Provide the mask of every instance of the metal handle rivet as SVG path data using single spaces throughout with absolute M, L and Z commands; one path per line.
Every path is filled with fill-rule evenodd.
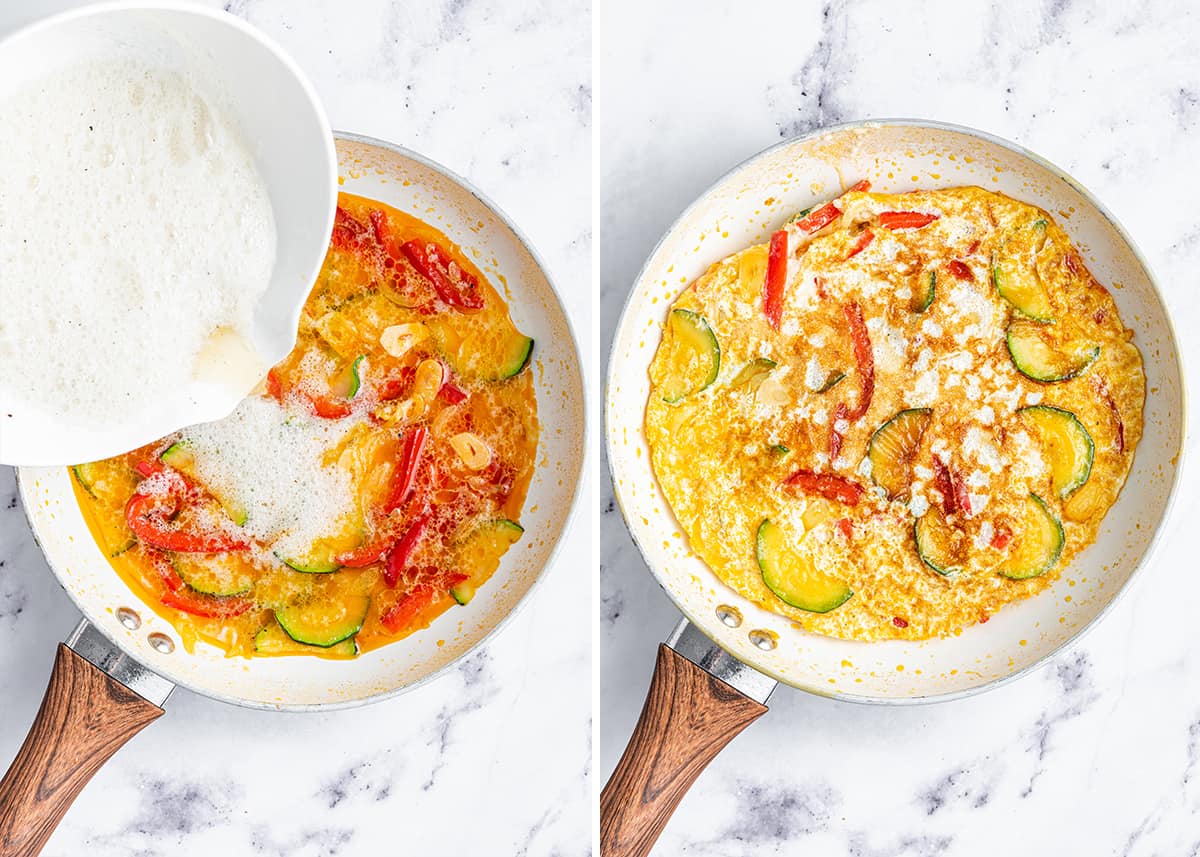
M 735 607 L 727 605 L 719 605 L 715 611 L 716 615 L 722 623 L 731 628 L 736 628 L 740 626 L 743 620 L 741 612 Z
M 148 635 L 148 641 L 153 648 L 160 653 L 165 654 L 169 654 L 173 652 L 175 646 L 173 642 L 166 634 L 155 632 Z
M 778 637 L 774 632 L 762 629 L 754 629 L 748 635 L 751 642 L 760 649 L 766 651 L 774 650 L 777 646 L 778 642 Z
M 116 616 L 121 624 L 128 629 L 135 630 L 139 628 L 141 624 L 141 620 L 139 614 L 133 609 L 126 607 L 121 607 L 116 610 Z

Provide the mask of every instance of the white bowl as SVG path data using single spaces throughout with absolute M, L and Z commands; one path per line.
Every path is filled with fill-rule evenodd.
M 128 55 L 179 72 L 191 71 L 225 91 L 228 108 L 253 154 L 270 196 L 277 234 L 276 258 L 269 286 L 255 309 L 251 342 L 266 367 L 278 362 L 293 348 L 300 310 L 324 259 L 336 206 L 337 164 L 331 129 L 316 93 L 295 64 L 272 42 L 233 15 L 189 4 L 165 2 L 117 2 L 86 7 L 38 21 L 0 41 L 0 97 L 28 81 L 86 59 Z M 22 408 L 0 425 L 0 463 L 30 465 L 64 464 L 93 460 L 124 452 L 186 425 L 220 418 L 232 411 L 249 390 L 246 386 L 197 380 L 182 387 L 149 412 L 118 414 L 100 430 L 81 432 L 78 427 L 62 424 L 48 414 Z M 213 193 L 236 195 L 239 189 L 215 186 Z

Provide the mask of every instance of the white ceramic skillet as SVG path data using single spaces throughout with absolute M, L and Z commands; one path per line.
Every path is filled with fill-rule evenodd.
M 767 149 L 725 175 L 683 213 L 651 254 L 629 296 L 612 345 L 606 400 L 606 432 L 613 483 L 621 512 L 650 570 L 687 618 L 661 649 L 647 701 L 632 739 L 602 795 L 602 853 L 607 857 L 647 854 L 685 790 L 726 743 L 761 714 L 776 682 L 846 701 L 887 704 L 955 699 L 994 686 L 1031 670 L 1070 643 L 1108 610 L 1139 568 L 1148 562 L 1174 496 L 1184 436 L 1184 383 L 1175 334 L 1147 264 L 1125 231 L 1098 201 L 1061 170 L 1016 145 L 968 128 L 919 121 L 893 120 L 850 124 L 821 130 Z M 1127 484 L 1093 544 L 1042 594 L 999 611 L 991 620 L 946 640 L 857 643 L 811 634 L 731 591 L 693 554 L 653 475 L 642 421 L 649 387 L 648 367 L 660 341 L 666 310 L 682 289 L 716 261 L 748 245 L 764 241 L 791 213 L 838 194 L 865 177 L 876 191 L 893 192 L 973 184 L 1042 206 L 1063 225 L 1094 275 L 1109 288 L 1143 356 L 1147 380 L 1145 428 Z
M 141 728 L 163 713 L 161 707 L 175 684 L 235 705 L 276 710 L 330 710 L 388 698 L 437 677 L 486 640 L 514 612 L 549 566 L 574 506 L 585 449 L 583 381 L 575 338 L 556 291 L 535 252 L 504 214 L 465 181 L 427 159 L 393 145 L 353 135 L 338 135 L 339 172 L 345 191 L 381 201 L 428 221 L 462 246 L 505 297 L 517 327 L 535 339 L 533 371 L 541 426 L 537 463 L 522 517 L 525 535 L 505 556 L 496 574 L 469 605 L 448 610 L 428 629 L 347 662 L 307 657 L 236 659 L 200 642 L 192 653 L 185 651 L 173 627 L 142 602 L 125 586 L 91 538 L 72 492 L 69 471 L 62 467 L 22 468 L 19 473 L 21 497 L 34 534 L 57 578 L 86 617 L 59 650 L 45 700 L 27 739 L 0 786 L 0 855 L 35 855 L 69 805 L 98 767 Z

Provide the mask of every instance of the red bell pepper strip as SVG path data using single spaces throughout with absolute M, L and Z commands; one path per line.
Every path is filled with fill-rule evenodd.
M 438 395 L 444 400 L 453 405 L 458 404 L 464 401 L 468 398 L 468 393 L 447 380 L 439 390 Z
M 844 436 L 838 425 L 847 421 L 848 409 L 845 403 L 839 402 L 835 409 L 833 419 L 831 424 L 829 457 L 831 462 L 836 462 L 840 456 L 844 440 Z
M 410 627 L 420 614 L 432 606 L 439 595 L 439 590 L 430 584 L 421 583 L 409 590 L 381 615 L 381 624 L 393 634 Z M 454 573 L 441 576 L 442 593 L 468 579 L 466 574 Z
M 810 234 L 815 232 L 827 225 L 840 216 L 842 212 L 832 201 L 817 208 L 804 217 L 795 221 L 795 225 L 800 231 Z M 844 193 L 859 192 L 866 192 L 870 190 L 871 184 L 869 180 L 864 179 L 849 187 Z
M 339 205 L 335 213 L 335 219 L 331 239 L 333 247 L 344 250 L 353 249 L 361 246 L 362 240 L 366 233 L 366 227 Z
M 402 596 L 381 615 L 381 624 L 392 633 L 396 633 L 411 625 L 414 620 L 426 609 L 431 606 L 437 594 L 435 589 L 431 586 L 426 584 L 419 584 Z
M 779 330 L 783 306 L 783 296 L 786 279 L 788 238 L 786 230 L 781 229 L 774 233 L 770 240 L 768 262 L 763 289 L 763 309 L 769 325 L 774 330 Z
M 843 212 L 831 202 L 821 206 L 795 222 L 796 228 L 802 232 L 809 234 L 815 233 L 838 218 Z
M 165 467 L 160 463 L 143 460 L 134 465 L 134 469 L 145 479 L 163 472 Z
M 956 501 L 953 483 L 948 468 L 936 455 L 933 459 L 934 479 L 934 487 L 942 496 L 942 506 L 943 514 L 948 515 L 952 514 L 956 508 Z
M 853 522 L 848 518 L 842 518 L 837 521 L 835 526 L 844 537 L 848 540 L 853 537 Z
M 816 494 L 827 499 L 853 506 L 860 501 L 864 488 L 844 477 L 832 474 L 821 474 L 802 468 L 784 482 L 784 486 L 797 487 L 807 493 Z
M 155 570 L 169 591 L 177 592 L 184 588 L 185 584 L 166 555 L 156 550 L 151 549 L 147 551 Z
M 972 511 L 969 494 L 965 483 L 961 476 L 952 469 L 946 466 L 939 457 L 935 456 L 933 460 L 934 468 L 934 486 L 941 493 L 943 498 L 942 505 L 944 514 L 949 515 L 957 511 L 970 515 Z
M 211 618 L 228 618 L 243 614 L 254 606 L 254 600 L 235 596 L 221 597 L 203 594 L 185 588 L 178 591 L 167 590 L 160 598 L 160 602 L 166 606 L 194 615 Z
M 407 567 L 412 555 L 424 534 L 429 522 L 429 514 L 422 514 L 413 520 L 408 529 L 388 555 L 384 573 L 385 580 L 389 586 L 395 586 L 402 573 Z
M 875 236 L 870 228 L 866 228 L 862 232 L 857 240 L 845 257 L 847 261 L 862 252 L 873 240 Z
M 1123 454 L 1125 450 L 1125 439 L 1124 424 L 1120 410 L 1105 380 L 1099 376 L 1093 376 L 1092 386 L 1105 402 L 1115 420 L 1115 441 L 1118 454 Z
M 278 372 L 273 368 L 268 371 L 266 382 L 266 390 L 269 396 L 279 401 L 282 401 L 282 380 Z
M 432 282 L 435 291 L 446 304 L 459 309 L 476 310 L 483 308 L 484 300 L 475 277 L 455 263 L 441 247 L 431 242 L 414 239 L 402 245 L 400 249 L 417 270 Z
M 888 211 L 879 213 L 879 222 L 882 227 L 893 230 L 922 228 L 938 219 L 939 215 L 921 212 L 909 211 Z
M 369 217 L 376 242 L 390 255 L 394 255 L 391 238 L 390 226 L 388 222 L 386 213 L 378 209 L 372 209 L 369 213 Z
M 338 419 L 349 415 L 352 411 L 352 404 L 347 400 L 334 397 L 323 393 L 315 394 L 305 391 L 302 395 L 308 402 L 317 416 L 327 419 Z
M 846 419 L 856 420 L 865 415 L 870 406 L 874 391 L 875 381 L 873 350 L 861 307 L 857 302 L 851 302 L 842 308 L 851 332 L 854 354 L 860 379 L 860 399 L 855 409 L 846 414 Z
M 418 426 L 409 430 L 404 439 L 400 457 L 392 482 L 392 489 L 389 497 L 382 510 L 385 514 L 389 514 L 408 500 L 412 493 L 418 468 L 427 442 L 428 430 L 426 426 Z
M 342 554 L 336 557 L 337 562 L 348 568 L 361 568 L 372 564 L 382 559 L 397 541 L 397 536 L 391 527 L 385 525 L 373 541 L 368 542 L 353 550 Z
M 248 541 L 231 533 L 215 532 L 194 533 L 175 527 L 168 526 L 167 519 L 177 511 L 180 499 L 174 494 L 155 495 L 135 493 L 127 503 L 125 513 L 127 524 L 141 543 L 164 550 L 195 553 L 214 553 L 245 549 L 249 546 Z
M 975 277 L 971 269 L 964 263 L 957 259 L 953 259 L 946 265 L 952 275 L 961 280 L 965 280 L 974 281 Z

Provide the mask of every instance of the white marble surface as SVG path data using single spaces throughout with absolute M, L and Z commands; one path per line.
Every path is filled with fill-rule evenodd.
M 452 674 L 405 696 L 365 708 L 328 714 L 293 715 L 242 710 L 178 689 L 167 704 L 167 715 L 132 741 L 94 778 L 51 840 L 45 854 L 105 857 L 262 854 L 295 857 L 384 854 L 584 855 L 590 852 L 590 576 L 595 485 L 588 479 L 574 526 L 554 568 L 511 625 Z M 237 0 L 225 6 L 277 38 L 314 80 L 335 127 L 394 140 L 422 152 L 472 180 L 517 222 L 544 256 L 579 328 L 591 388 L 596 390 L 590 280 L 590 10 L 586 1 L 511 4 L 496 0 L 395 3 L 384 0 Z M 9 468 L 0 468 L 0 766 L 14 755 L 42 697 L 56 642 L 72 628 L 78 616 L 29 538 Z M 78 4 L 48 0 L 8 0 L 0 5 L 0 33 L 50 11 Z
M 606 353 L 623 299 L 645 256 L 678 213 L 725 170 L 779 139 L 828 123 L 868 117 L 923 117 L 976 126 L 1018 141 L 1063 167 L 1097 194 L 1134 235 L 1162 281 L 1192 369 L 1200 372 L 1200 302 L 1196 289 L 1200 244 L 1195 201 L 1200 193 L 1200 18 L 1191 2 L 1108 3 L 1097 0 L 925 3 L 897 0 L 724 4 L 723 11 L 703 14 L 695 3 L 609 0 L 599 7 L 597 150 L 601 174 L 602 348 Z M 781 687 L 768 714 L 737 738 L 701 777 L 663 834 L 657 853 L 699 855 L 823 854 L 862 857 L 986 857 L 1016 854 L 1200 855 L 1200 655 L 1196 632 L 1200 590 L 1197 568 L 1197 468 L 1193 465 L 1166 548 L 1106 621 L 1071 651 L 1022 681 L 966 701 L 923 707 L 869 707 L 831 702 Z M 640 709 L 656 650 L 679 616 L 630 543 L 605 481 L 602 511 L 600 782 L 612 771 Z

